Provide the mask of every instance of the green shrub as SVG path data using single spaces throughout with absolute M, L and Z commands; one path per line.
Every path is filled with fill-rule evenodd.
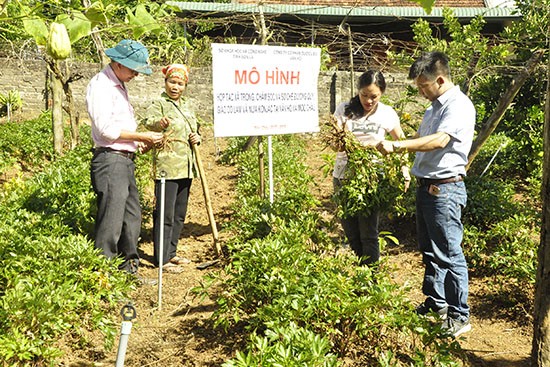
M 26 184 L 25 189 L 21 194 L 20 199 L 24 208 L 30 211 L 41 213 L 43 217 L 58 217 L 66 225 L 71 228 L 74 232 L 89 235 L 93 232 L 93 215 L 95 211 L 95 196 L 91 188 L 89 168 L 91 159 L 91 153 L 89 148 L 81 145 L 74 150 L 69 152 L 61 159 L 57 159 L 55 163 L 46 167 L 43 171 L 37 174 Z
M 84 338 L 85 331 L 99 330 L 105 335 L 107 348 L 113 343 L 117 326 L 112 319 L 117 302 L 126 297 L 132 283 L 126 274 L 117 270 L 120 259 L 110 261 L 100 254 L 86 235 L 91 231 L 94 196 L 89 181 L 90 145 L 79 147 L 56 159 L 55 164 L 46 165 L 42 171 L 25 181 L 17 177 L 4 184 L 0 201 L 0 305 L 0 360 L 10 365 L 55 365 L 55 359 L 61 354 L 59 340 L 74 340 L 78 345 Z
M 228 329 L 238 323 L 253 334 L 247 352 L 241 352 L 224 366 L 277 366 L 320 365 L 322 357 L 334 352 L 340 358 L 346 358 L 351 350 L 362 349 L 361 363 L 368 365 L 382 364 L 398 366 L 421 365 L 455 366 L 459 344 L 443 337 L 440 328 L 417 316 L 402 290 L 391 281 L 389 270 L 383 262 L 376 267 L 359 267 L 357 257 L 350 252 L 339 250 L 324 232 L 325 228 L 316 211 L 316 203 L 308 192 L 311 179 L 307 177 L 307 167 L 298 163 L 302 154 L 298 146 L 286 141 L 279 165 L 274 167 L 285 173 L 286 181 L 281 181 L 273 205 L 253 196 L 239 195 L 232 226 L 239 235 L 229 244 L 230 262 L 219 275 L 206 277 L 204 285 L 193 290 L 205 297 L 212 285 L 222 281 L 223 293 L 217 298 L 218 308 L 213 314 L 214 324 Z M 258 180 L 254 174 L 253 162 L 244 152 L 238 185 L 239 193 L 256 194 Z M 296 336 L 318 345 L 320 353 L 303 352 Z M 330 352 L 325 348 L 326 339 L 331 347 Z M 327 357 L 326 362 L 332 364 L 334 360 Z M 251 236 L 261 230 L 261 236 Z
M 35 119 L 22 122 L 8 122 L 0 125 L 0 135 L 2 138 L 0 141 L 0 174 L 5 172 L 17 163 L 24 169 L 31 170 L 42 167 L 44 163 L 52 160 L 54 155 L 52 141 L 53 137 L 51 129 L 51 119 L 49 115 L 45 113 Z
M 224 367 L 234 367 L 281 366 L 290 367 L 294 366 L 323 367 L 333 367 L 340 365 L 336 356 L 330 352 L 330 344 L 327 339 L 293 323 L 291 323 L 287 326 L 277 326 L 272 329 L 268 329 L 263 337 L 253 333 L 250 338 L 249 350 L 245 353 L 237 351 L 236 356 L 222 365 Z
M 351 149 L 347 149 L 348 159 L 345 176 L 342 182 L 342 187 L 335 193 L 334 198 L 338 205 L 340 217 L 356 216 L 360 213 L 367 215 L 371 213 L 373 209 L 380 208 L 385 211 L 389 209 L 401 208 L 401 203 L 404 192 L 404 179 L 400 168 L 408 163 L 404 154 L 397 154 L 382 156 L 378 151 L 371 149 L 365 149 L 359 145 Z
M 514 278 L 529 282 L 534 284 L 536 275 L 537 261 L 537 251 L 540 241 L 539 231 L 540 223 L 536 223 L 532 218 L 525 215 L 518 214 L 510 217 L 494 225 L 488 232 L 485 237 L 489 245 L 489 266 L 493 272 L 502 274 L 510 278 Z
M 470 166 L 468 173 L 469 176 L 479 176 L 482 174 L 485 179 L 494 179 L 500 177 L 515 177 L 518 169 L 517 162 L 513 157 L 517 152 L 513 147 L 514 143 L 512 139 L 502 133 L 492 133 Z
M 515 190 L 514 181 L 499 180 L 476 176 L 466 178 L 466 186 L 468 195 L 468 199 L 466 207 L 463 212 L 463 222 L 467 225 L 473 226 L 482 229 L 490 228 L 493 224 L 505 219 L 514 214 L 522 210 L 519 205 L 515 204 L 514 199 Z
M 478 275 L 499 275 L 509 280 L 515 279 L 524 282 L 534 283 L 536 274 L 537 250 L 540 241 L 538 229 L 540 225 L 538 218 L 528 213 L 519 213 L 494 223 L 490 226 L 482 230 L 474 226 L 466 225 L 464 231 L 464 250 L 471 270 Z
M 22 101 L 19 92 L 16 90 L 12 90 L 4 94 L 0 94 L 0 116 L 10 115 L 14 111 L 19 110 L 22 106 Z
M 235 164 L 242 152 L 249 138 L 250 137 L 235 137 L 227 139 L 228 143 L 226 148 L 221 153 L 219 161 L 223 164 Z M 254 148 L 251 149 L 254 150 Z
M 306 173 L 307 166 L 300 160 L 304 159 L 303 142 L 290 136 L 278 136 L 273 138 L 273 160 L 274 204 L 270 203 L 268 198 L 262 198 L 258 195 L 260 186 L 257 151 L 249 150 L 238 156 L 239 173 L 237 185 L 237 191 L 239 200 L 231 206 L 234 211 L 233 220 L 229 227 L 234 233 L 236 242 L 244 241 L 255 238 L 261 238 L 269 234 L 272 229 L 268 220 L 270 216 L 280 217 L 284 219 L 295 219 L 302 215 L 309 215 L 305 209 L 315 206 L 318 202 L 309 191 L 308 188 L 312 181 L 311 176 Z M 265 183 L 266 196 L 269 196 L 269 183 Z

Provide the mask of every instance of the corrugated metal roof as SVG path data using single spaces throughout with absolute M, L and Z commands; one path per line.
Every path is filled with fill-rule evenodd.
M 305 5 L 328 6 L 353 7 L 357 6 L 368 7 L 376 6 L 397 7 L 401 7 L 405 6 L 412 7 L 422 7 L 418 3 L 411 0 L 262 0 L 262 3 L 267 4 L 284 4 Z M 486 4 L 486 0 L 434 0 L 432 7 L 491 7 Z M 259 0 L 232 0 L 231 3 L 252 4 L 257 4 Z M 491 0 L 494 1 L 504 1 L 502 0 Z
M 431 14 L 427 15 L 421 7 L 348 7 L 301 5 L 275 4 L 264 4 L 263 9 L 264 13 L 274 15 L 282 14 L 293 15 L 304 17 L 327 17 L 331 18 L 340 17 L 346 17 L 350 20 L 354 18 L 415 18 L 442 19 L 443 8 L 433 8 Z M 207 12 L 212 14 L 219 13 L 227 14 L 230 13 L 255 13 L 259 12 L 259 7 L 255 4 L 213 3 L 168 1 L 167 4 L 175 6 L 183 11 Z M 451 8 L 458 18 L 472 18 L 481 14 L 487 20 L 512 20 L 521 18 L 516 9 L 510 8 L 499 7 L 497 8 Z

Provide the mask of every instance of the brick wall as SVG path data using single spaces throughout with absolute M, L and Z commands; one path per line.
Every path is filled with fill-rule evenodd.
M 325 0 L 296 0 L 292 1 L 286 0 L 268 0 L 263 3 L 272 4 L 312 5 L 335 6 L 373 7 L 378 6 L 396 7 L 407 6 L 420 7 L 417 3 L 407 0 Z M 437 7 L 486 7 L 485 0 L 436 0 L 434 6 Z M 238 0 L 237 3 L 248 4 L 255 4 L 259 2 L 256 0 Z
M 0 93 L 4 94 L 13 89 L 19 91 L 23 104 L 22 109 L 15 112 L 14 119 L 33 118 L 46 109 L 47 102 L 46 83 L 46 68 L 45 63 L 38 61 L 24 61 L 0 58 Z M 319 114 L 323 116 L 333 111 L 337 104 L 350 98 L 350 85 L 349 72 L 322 72 L 319 76 L 318 90 L 319 98 Z M 196 112 L 207 122 L 212 122 L 213 118 L 212 83 L 210 68 L 191 68 L 190 77 L 187 94 L 194 104 Z M 150 76 L 138 75 L 128 86 L 131 101 L 138 115 L 142 113 L 152 99 L 160 95 L 164 86 L 163 77 L 159 67 L 154 67 L 154 73 Z M 71 84 L 76 105 L 83 121 L 88 119 L 85 104 L 86 87 L 90 78 L 100 70 L 97 64 L 78 63 L 72 65 L 71 69 L 81 74 L 83 78 Z M 407 75 L 399 73 L 384 72 L 388 86 L 386 94 L 395 97 L 403 90 Z

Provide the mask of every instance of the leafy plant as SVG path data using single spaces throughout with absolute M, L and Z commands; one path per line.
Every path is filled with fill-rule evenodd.
M 390 280 L 389 270 L 383 262 L 376 268 L 358 266 L 358 260 L 351 252 L 336 248 L 331 239 L 326 236 L 322 222 L 316 213 L 316 202 L 307 199 L 309 182 L 304 165 L 295 162 L 301 158 L 300 146 L 285 139 L 285 149 L 280 152 L 282 160 L 277 167 L 285 172 L 287 185 L 282 184 L 281 194 L 272 205 L 262 199 L 241 195 L 236 207 L 237 215 L 233 217 L 232 228 L 250 234 L 261 223 L 266 231 L 260 236 L 237 236 L 229 245 L 230 261 L 220 275 L 208 277 L 202 286 L 193 291 L 205 297 L 213 285 L 221 283 L 224 292 L 216 297 L 218 307 L 213 316 L 215 325 L 228 329 L 237 324 L 243 325 L 252 335 L 246 352 L 238 352 L 235 358 L 227 362 L 225 366 L 271 366 L 318 365 L 320 356 L 326 356 L 325 363 L 337 363 L 332 355 L 345 358 L 352 349 L 363 349 L 362 364 L 371 365 L 388 358 L 388 351 L 400 351 L 391 358 L 392 365 L 430 365 L 455 366 L 459 345 L 443 338 L 439 328 L 418 317 L 404 296 L 404 292 Z M 248 159 L 238 159 L 241 164 L 238 187 L 243 192 L 256 193 L 258 180 L 253 178 L 254 166 Z M 296 337 L 308 342 L 310 349 L 306 352 Z M 290 204 L 285 203 L 290 192 L 297 199 Z M 331 349 L 324 348 L 328 341 Z
M 362 146 L 353 134 L 340 128 L 331 117 L 323 127 L 322 132 L 322 140 L 328 146 L 340 151 L 345 151 L 347 158 L 346 170 L 341 181 L 342 185 L 333 196 L 338 206 L 338 215 L 343 218 L 360 214 L 369 215 L 374 209 L 379 208 L 385 210 L 398 206 L 405 190 L 402 168 L 408 165 L 407 156 L 403 154 L 382 155 L 374 148 Z
M 4 184 L 0 202 L 0 296 L 0 360 L 9 365 L 53 365 L 61 353 L 58 343 L 67 334 L 77 343 L 83 340 L 86 330 L 98 330 L 104 334 L 107 348 L 113 345 L 116 328 L 112 315 L 120 300 L 126 297 L 132 284 L 126 274 L 118 271 L 119 259 L 108 260 L 96 250 L 87 235 L 91 226 L 90 212 L 93 195 L 88 182 L 90 151 L 84 145 L 62 157 L 57 158 L 55 165 L 49 165 L 42 160 L 43 171 L 26 180 L 17 177 Z M 34 140 L 39 141 L 50 133 L 35 133 Z
M 16 90 L 12 90 L 5 94 L 0 94 L 0 116 L 11 115 L 12 112 L 17 110 L 22 107 L 22 101 L 19 92 Z
M 304 209 L 316 205 L 317 201 L 307 189 L 312 179 L 306 172 L 306 167 L 300 160 L 304 155 L 300 140 L 287 136 L 278 136 L 273 139 L 272 151 L 273 150 L 274 182 L 274 195 L 277 199 L 272 205 L 267 198 L 260 198 L 259 193 L 260 182 L 256 150 L 250 150 L 238 155 L 237 161 L 240 167 L 239 178 L 236 189 L 242 199 L 233 205 L 235 219 L 230 225 L 236 236 L 234 240 L 238 242 L 266 236 L 271 232 L 272 228 L 269 222 L 269 218 L 274 216 L 286 219 L 310 215 Z M 263 183 L 268 189 L 268 182 Z M 292 176 L 292 180 L 287 179 Z
M 468 196 L 468 201 L 462 217 L 465 224 L 484 229 L 490 228 L 493 224 L 505 219 L 522 209 L 519 206 L 514 204 L 513 198 L 515 193 L 515 187 L 513 182 L 476 176 L 466 178 L 466 185 Z
M 254 333 L 250 336 L 249 350 L 245 353 L 237 351 L 236 356 L 222 365 L 224 367 L 289 366 L 332 367 L 342 365 L 337 361 L 337 356 L 330 352 L 330 344 L 328 340 L 319 335 L 314 333 L 291 322 L 288 326 L 277 326 L 264 332 L 265 336 L 260 336 Z
M 342 182 L 342 186 L 334 195 L 335 200 L 339 206 L 339 216 L 344 217 L 352 216 L 362 213 L 368 216 L 375 207 L 387 210 L 399 205 L 404 193 L 404 180 L 400 169 L 407 163 L 404 155 L 396 154 L 384 156 L 373 149 L 356 148 L 348 151 L 348 161 L 345 176 Z
M 17 175 L 21 170 L 26 171 L 32 171 L 38 169 L 53 159 L 53 151 L 50 143 L 52 138 L 51 129 L 51 120 L 47 114 L 43 114 L 37 118 L 20 123 L 18 122 L 7 122 L 0 125 L 0 134 L 4 137 L 0 142 L 0 175 L 9 172 L 13 175 Z

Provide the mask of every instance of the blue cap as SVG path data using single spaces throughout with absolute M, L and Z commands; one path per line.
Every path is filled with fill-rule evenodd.
M 144 45 L 137 41 L 131 40 L 121 40 L 115 47 L 105 50 L 105 54 L 112 60 L 117 62 L 137 72 L 148 75 L 152 74 L 152 70 L 148 62 L 149 54 Z

